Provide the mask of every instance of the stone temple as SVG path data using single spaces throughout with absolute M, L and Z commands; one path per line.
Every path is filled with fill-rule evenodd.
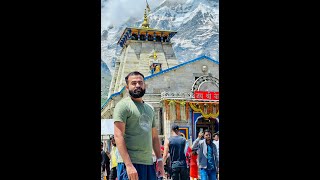
M 195 140 L 199 131 L 208 129 L 212 132 L 219 132 L 219 62 L 207 56 L 202 56 L 183 63 L 178 63 L 170 40 L 177 32 L 167 30 L 155 29 L 149 27 L 148 16 L 148 5 L 144 14 L 144 20 L 141 27 L 129 27 L 125 28 L 118 42 L 122 49 L 120 54 L 116 61 L 115 68 L 109 91 L 108 100 L 101 106 L 101 119 L 112 119 L 114 106 L 123 98 L 128 96 L 125 86 L 125 78 L 127 74 L 133 71 L 138 71 L 144 74 L 147 87 L 143 100 L 154 107 L 157 122 L 158 132 L 162 142 L 164 137 L 170 137 L 170 128 L 173 123 L 180 125 L 180 131 L 185 135 L 186 139 Z

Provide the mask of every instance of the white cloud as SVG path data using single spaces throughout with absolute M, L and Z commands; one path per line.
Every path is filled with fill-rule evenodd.
M 101 10 L 101 28 L 103 29 L 107 29 L 109 25 L 116 26 L 123 23 L 129 19 L 130 18 L 137 18 L 141 19 L 143 18 L 144 10 L 146 7 L 146 0 L 107 0 L 105 3 L 103 0 L 104 6 Z M 161 4 L 164 0 L 148 0 L 148 3 L 151 9 L 151 10 Z

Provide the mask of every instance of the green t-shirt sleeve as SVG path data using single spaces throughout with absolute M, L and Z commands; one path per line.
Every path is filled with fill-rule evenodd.
M 151 110 L 152 114 L 152 128 L 156 127 L 155 113 L 154 107 L 152 105 L 148 104 L 152 111 Z
M 126 123 L 127 117 L 127 105 L 126 107 L 125 103 L 121 102 L 118 102 L 115 107 L 113 116 L 114 122 L 117 122 L 118 121 Z
M 155 113 L 153 108 L 153 112 L 152 110 L 153 114 L 152 127 L 152 128 L 156 127 L 155 120 Z
M 156 127 L 155 113 L 154 107 L 151 105 L 147 103 L 147 104 L 151 109 L 151 111 L 152 115 L 151 113 L 152 119 L 152 128 Z

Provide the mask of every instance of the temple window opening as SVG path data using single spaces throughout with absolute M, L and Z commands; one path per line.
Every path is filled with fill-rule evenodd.
M 169 37 L 165 36 L 163 38 L 163 42 L 167 42 L 167 38 Z
M 156 36 L 156 42 L 161 42 L 161 37 L 160 36 Z
M 150 65 L 151 73 L 151 74 L 155 74 L 160 72 L 161 70 L 162 72 L 162 64 L 160 63 L 152 63 L 151 67 Z
M 131 40 L 138 40 L 138 35 L 134 33 L 133 33 L 131 37 Z
M 140 34 L 142 35 L 140 35 L 140 40 L 145 40 L 145 35 Z
M 152 35 L 148 35 L 148 41 L 153 41 L 153 36 Z

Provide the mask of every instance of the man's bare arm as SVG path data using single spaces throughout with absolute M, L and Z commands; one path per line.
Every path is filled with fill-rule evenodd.
M 128 153 L 127 148 L 125 144 L 124 138 L 125 128 L 125 123 L 121 122 L 115 122 L 114 125 L 114 136 L 117 146 L 119 152 L 126 166 L 132 164 L 131 160 Z
M 158 135 L 158 130 L 156 128 L 152 128 L 152 139 L 153 149 L 155 154 L 158 160 L 160 158 L 162 158 L 160 150 L 160 141 Z M 162 177 L 164 176 L 164 168 L 163 163 L 164 165 L 163 161 L 159 161 L 157 160 L 157 165 L 158 163 L 156 171 L 157 173 L 160 172 L 159 176 Z
M 111 156 L 109 152 L 107 150 L 106 153 L 109 158 L 110 160 L 111 158 Z
M 170 140 L 166 139 L 164 145 L 164 149 L 163 160 L 165 164 L 168 155 L 169 149 L 169 141 Z
M 152 139 L 153 149 L 155 154 L 157 158 L 157 159 L 163 157 L 161 156 L 160 147 L 160 141 L 158 135 L 157 129 L 156 128 L 152 128 Z
M 114 125 L 114 135 L 115 141 L 117 145 L 118 150 L 123 160 L 127 170 L 127 174 L 128 174 L 130 180 L 137 180 L 138 178 L 138 174 L 134 166 L 133 165 L 129 155 L 128 152 L 125 142 L 124 138 L 125 128 L 125 123 L 121 122 L 115 122 Z

